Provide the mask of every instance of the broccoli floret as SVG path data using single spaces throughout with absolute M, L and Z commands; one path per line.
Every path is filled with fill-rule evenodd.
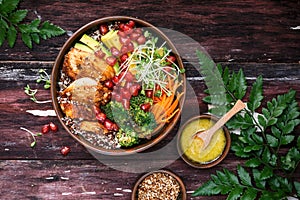
M 136 133 L 128 131 L 124 132 L 118 132 L 117 136 L 119 143 L 122 147 L 129 147 L 139 143 L 139 139 Z

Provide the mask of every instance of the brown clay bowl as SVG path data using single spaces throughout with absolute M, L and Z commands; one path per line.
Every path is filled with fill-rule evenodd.
M 64 116 L 57 99 L 58 97 L 58 83 L 63 62 L 65 56 L 68 52 L 81 37 L 85 33 L 99 26 L 104 23 L 111 23 L 117 21 L 124 22 L 128 22 L 129 20 L 133 20 L 137 27 L 146 28 L 156 35 L 161 39 L 166 42 L 167 47 L 171 49 L 177 60 L 177 64 L 182 70 L 184 67 L 182 61 L 174 45 L 163 32 L 149 23 L 140 19 L 124 16 L 113 16 L 99 19 L 91 22 L 85 25 L 75 32 L 66 42 L 61 49 L 55 61 L 52 72 L 51 77 L 51 81 L 52 85 L 51 90 L 51 95 L 54 109 L 57 115 L 59 120 L 64 128 L 74 139 L 87 148 L 92 151 L 98 153 L 108 155 L 127 155 L 143 151 L 151 147 L 159 142 L 166 137 L 175 125 L 178 120 L 180 116 L 180 111 L 173 117 L 171 122 L 162 127 L 158 128 L 152 133 L 153 137 L 149 140 L 145 142 L 131 148 L 121 149 L 107 149 L 97 146 L 93 145 L 72 132 L 62 119 Z M 183 82 L 182 90 L 184 94 L 180 101 L 179 107 L 182 109 L 185 98 L 186 83 L 186 79 L 185 74 L 180 74 L 181 78 Z
M 166 170 L 158 170 L 150 172 L 149 172 L 140 177 L 135 184 L 133 188 L 131 199 L 132 200 L 137 200 L 138 198 L 138 192 L 140 184 L 142 183 L 145 178 L 153 174 L 158 173 L 163 173 L 167 174 L 172 177 L 175 178 L 178 183 L 180 187 L 180 193 L 177 199 L 178 200 L 185 200 L 187 199 L 187 195 L 185 186 L 183 182 L 179 176 L 170 171 Z
M 183 160 L 189 165 L 195 168 L 205 169 L 206 168 L 210 168 L 220 163 L 227 155 L 230 149 L 231 144 L 231 140 L 230 133 L 226 127 L 224 126 L 223 125 L 223 130 L 225 134 L 226 142 L 223 152 L 215 159 L 214 159 L 209 162 L 202 163 L 198 162 L 195 161 L 191 159 L 185 154 L 180 142 L 182 135 L 182 133 L 187 126 L 188 125 L 196 120 L 203 119 L 208 119 L 214 121 L 215 123 L 218 119 L 217 117 L 210 115 L 205 115 L 207 114 L 203 115 L 196 116 L 190 119 L 182 126 L 180 128 L 178 132 L 177 139 L 177 146 L 178 152 Z

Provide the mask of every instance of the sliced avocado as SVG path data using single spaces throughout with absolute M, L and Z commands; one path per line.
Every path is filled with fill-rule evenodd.
M 116 30 L 110 30 L 108 33 L 101 37 L 102 42 L 110 49 L 112 47 L 114 47 L 118 49 L 119 50 L 121 49 L 122 45 L 119 40 L 119 38 L 118 31 Z
M 91 53 L 95 53 L 93 52 L 95 51 L 86 45 L 81 43 L 75 43 L 74 48 L 76 48 L 83 51 Z
M 85 34 L 81 37 L 80 42 L 82 42 L 83 43 L 95 51 L 98 51 L 96 50 L 101 49 L 106 55 L 106 57 L 111 55 L 110 51 L 109 51 L 100 43 L 91 37 Z

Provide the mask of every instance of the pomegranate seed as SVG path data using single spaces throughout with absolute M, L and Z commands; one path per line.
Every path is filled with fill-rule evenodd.
M 121 93 L 122 97 L 126 99 L 130 99 L 131 97 L 131 95 L 129 91 L 124 88 L 125 89 L 122 89 Z
M 128 25 L 132 28 L 134 28 L 135 24 L 136 23 L 132 20 L 129 20 Z
M 152 89 L 149 89 L 145 90 L 145 93 L 146 97 L 151 98 L 153 97 L 153 90 Z
M 116 85 L 119 83 L 120 79 L 120 77 L 119 76 L 115 76 L 112 78 L 112 82 Z
M 70 151 L 70 147 L 69 146 L 66 146 L 62 147 L 60 151 L 62 155 L 66 156 Z
M 108 80 L 103 84 L 109 89 L 113 89 L 114 85 L 113 81 L 112 80 Z
M 116 57 L 119 57 L 121 53 L 120 52 L 116 47 L 111 47 L 110 52 L 111 50 L 112 55 Z
M 119 23 L 119 28 L 122 32 L 124 29 L 125 24 L 121 23 L 120 25 Z
M 119 37 L 119 39 L 120 43 L 124 45 L 128 45 L 131 41 L 129 37 L 125 36 L 126 37 Z
M 50 122 L 49 125 L 51 131 L 56 132 L 58 131 L 58 126 L 52 122 Z
M 111 120 L 107 119 L 105 119 L 104 124 L 103 124 L 106 129 L 110 131 L 114 130 L 113 129 L 113 124 L 114 124 Z
M 128 46 L 127 45 L 123 45 L 121 48 L 121 52 L 122 54 L 126 54 L 130 51 L 128 51 Z
M 114 123 L 112 128 L 114 129 L 112 130 L 116 132 L 119 131 L 119 127 L 118 126 L 116 123 Z
M 50 125 L 49 124 L 45 124 L 45 126 L 44 124 L 41 130 L 41 133 L 44 134 L 48 133 L 50 130 Z
M 167 57 L 167 62 L 171 63 L 171 64 L 175 62 L 176 60 L 175 56 L 170 56 L 172 55 L 168 56 Z
M 114 66 L 116 64 L 117 60 L 115 57 L 111 56 L 110 56 L 106 58 L 106 63 L 111 66 Z
M 142 35 L 136 32 L 134 32 L 130 34 L 130 39 L 135 41 Z
M 101 59 L 105 57 L 106 54 L 101 50 L 97 50 L 94 54 L 95 56 Z
M 94 105 L 94 110 L 95 114 L 99 114 L 101 111 L 99 107 L 95 106 Z
M 136 39 L 138 40 L 136 40 L 138 44 L 144 44 L 146 41 L 146 39 L 144 35 L 141 35 L 141 36 Z
M 134 32 L 139 34 L 142 35 L 142 29 L 140 28 L 136 28 L 135 27 Z
M 96 119 L 101 123 L 103 124 L 105 122 L 106 118 L 106 114 L 104 113 L 100 113 L 96 115 Z
M 101 35 L 105 35 L 108 31 L 108 26 L 105 24 L 99 26 L 101 27 L 99 28 L 100 32 Z
M 128 55 L 127 52 L 121 56 L 120 59 L 122 63 L 126 61 L 128 59 Z M 123 47 L 122 45 L 121 52 Z M 126 46 L 126 48 L 127 48 L 127 47 Z
M 151 106 L 151 104 L 149 103 L 145 103 L 140 106 L 141 110 L 146 111 L 144 112 L 148 112 L 150 110 Z
M 127 47 L 128 48 L 128 52 L 130 52 L 134 51 L 134 46 L 132 42 L 130 42 Z
M 129 25 L 125 24 L 123 29 L 126 34 L 128 35 L 132 33 L 133 31 L 133 30 Z

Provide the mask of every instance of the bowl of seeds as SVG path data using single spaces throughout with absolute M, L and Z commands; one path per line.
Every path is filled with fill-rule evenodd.
M 186 193 L 186 189 L 184 184 L 180 177 L 172 172 L 165 170 L 158 170 L 156 171 L 149 172 L 140 177 L 134 186 L 132 193 L 132 200 L 141 200 L 152 199 L 163 200 L 167 199 L 178 200 L 187 200 Z

